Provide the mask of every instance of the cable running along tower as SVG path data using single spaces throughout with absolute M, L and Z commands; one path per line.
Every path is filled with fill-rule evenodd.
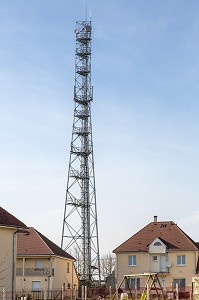
M 91 85 L 91 31 L 92 33 L 91 21 L 77 21 L 75 33 L 76 35 L 75 75 L 74 98 L 74 104 L 75 104 L 69 165 L 65 205 L 61 246 L 64 250 L 68 251 L 77 259 L 77 270 L 81 285 L 92 285 L 93 281 L 98 281 L 100 284 L 100 269 L 99 250 L 98 231 L 97 218 L 96 197 L 95 182 L 93 148 L 91 114 L 91 102 L 93 99 L 93 88 Z

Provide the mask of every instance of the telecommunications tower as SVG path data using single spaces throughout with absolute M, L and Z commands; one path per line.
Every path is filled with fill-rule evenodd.
M 95 182 L 93 148 L 91 114 L 91 102 L 93 99 L 93 88 L 91 84 L 91 31 L 92 33 L 91 21 L 78 21 L 76 24 L 75 36 L 76 35 L 75 73 L 74 100 L 74 113 L 69 165 L 65 204 L 63 225 L 61 246 L 65 251 L 69 251 L 76 258 L 77 262 L 76 266 L 81 285 L 92 285 L 93 281 L 100 283 L 100 263 L 99 252 L 98 229 L 97 218 L 96 197 Z

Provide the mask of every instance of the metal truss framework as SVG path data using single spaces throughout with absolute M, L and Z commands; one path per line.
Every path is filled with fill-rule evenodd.
M 65 251 L 69 251 L 77 260 L 77 271 L 82 284 L 91 285 L 94 280 L 100 282 L 100 266 L 99 249 L 98 232 L 95 183 L 93 148 L 91 114 L 91 102 L 93 99 L 93 88 L 91 85 L 91 31 L 92 33 L 91 21 L 77 21 L 75 33 L 76 35 L 75 75 L 74 98 L 75 103 L 73 124 L 71 146 L 65 205 L 61 246 Z

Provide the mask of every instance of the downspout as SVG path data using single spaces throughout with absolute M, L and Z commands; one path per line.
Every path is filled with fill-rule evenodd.
M 12 300 L 15 300 L 16 286 L 16 257 L 17 253 L 15 252 L 17 252 L 16 245 L 16 234 L 19 232 L 29 234 L 29 231 L 25 229 L 18 228 L 13 234 L 13 244 L 12 251 L 13 249 L 12 262 Z
M 16 287 L 15 284 L 16 286 L 15 282 L 16 264 L 16 234 L 19 230 L 19 229 L 13 233 L 13 248 L 12 246 L 13 250 L 12 265 L 12 300 L 16 299 L 15 298 L 15 291 Z

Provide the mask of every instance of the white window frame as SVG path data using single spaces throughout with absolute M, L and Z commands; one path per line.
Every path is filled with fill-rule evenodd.
M 36 281 L 32 281 L 32 291 L 40 291 L 41 289 L 41 281 L 34 280 Z
M 186 264 L 186 259 L 185 255 L 177 255 L 177 266 L 185 266 Z
M 174 278 L 173 282 L 174 286 L 174 288 L 176 288 L 176 284 L 178 284 L 179 291 L 180 290 L 184 290 L 184 289 L 186 286 L 186 278 Z M 182 284 L 183 283 L 185 284 Z
M 152 261 L 155 262 L 159 261 L 158 260 L 158 256 L 157 255 L 153 255 L 152 257 Z
M 129 255 L 128 258 L 128 266 L 137 266 L 137 259 L 136 255 Z
M 153 246 L 157 247 L 162 246 L 161 242 L 157 241 L 155 242 L 154 242 Z
M 134 278 L 129 278 L 126 280 L 125 281 L 125 289 L 129 289 L 130 286 L 130 288 L 139 289 L 140 287 L 140 278 L 138 277 L 132 277 Z

